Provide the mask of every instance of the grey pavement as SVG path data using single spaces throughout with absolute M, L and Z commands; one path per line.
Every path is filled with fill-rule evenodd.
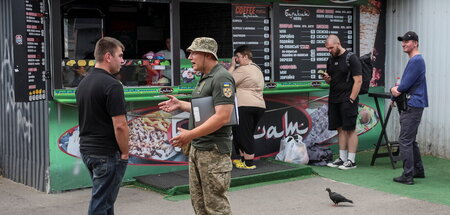
M 395 195 L 335 181 L 320 177 L 313 177 L 302 180 L 262 186 L 230 192 L 231 205 L 233 214 L 256 215 L 266 215 L 279 214 L 283 215 L 322 214 L 368 215 L 373 214 L 393 215 L 404 214 L 413 215 L 418 214 L 450 214 L 450 206 L 442 205 Z M 46 194 L 24 185 L 13 182 L 0 176 L 0 214 L 10 214 L 19 215 L 23 214 L 44 215 L 73 215 L 86 214 L 91 189 L 82 189 L 53 194 Z M 151 191 L 126 187 L 122 187 L 115 205 L 116 214 L 120 215 L 125 214 L 129 215 L 140 214 L 188 215 L 194 214 L 189 200 L 173 201 L 165 200 L 161 194 Z M 339 193 L 354 201 L 354 204 L 343 203 L 342 206 L 334 207 L 325 190 L 328 186 L 333 191 Z M 407 184 L 404 189 L 409 189 Z

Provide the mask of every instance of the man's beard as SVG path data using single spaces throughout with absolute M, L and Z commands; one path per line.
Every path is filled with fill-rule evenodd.
M 334 57 L 336 57 L 340 55 L 341 53 L 340 54 L 341 50 L 339 49 L 337 49 L 333 54 Z

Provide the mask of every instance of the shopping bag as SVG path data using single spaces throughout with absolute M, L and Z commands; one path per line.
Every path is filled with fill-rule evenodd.
M 280 144 L 280 148 L 279 152 L 276 156 L 275 159 L 277 160 L 284 161 L 286 153 L 285 149 L 287 148 L 291 148 L 291 146 L 289 145 L 288 147 L 288 141 L 291 145 L 291 141 L 293 141 L 293 137 L 292 136 L 288 136 L 281 139 Z
M 289 136 L 285 138 L 284 137 L 280 143 L 280 151 L 277 155 L 275 159 L 280 160 L 287 162 L 299 164 L 306 164 L 310 161 L 309 160 L 306 144 L 302 143 L 302 138 L 300 135 L 290 136 Z

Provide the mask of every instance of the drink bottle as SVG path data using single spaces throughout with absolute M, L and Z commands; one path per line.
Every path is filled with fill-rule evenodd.
M 400 84 L 400 77 L 396 77 L 396 81 L 395 86 L 399 86 Z

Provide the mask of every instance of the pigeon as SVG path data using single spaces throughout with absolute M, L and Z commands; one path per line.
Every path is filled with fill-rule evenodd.
M 328 191 L 330 199 L 334 202 L 335 206 L 339 204 L 337 203 L 344 202 L 348 202 L 353 204 L 353 201 L 348 199 L 341 195 L 335 192 L 331 192 L 330 188 L 326 188 L 326 191 Z

